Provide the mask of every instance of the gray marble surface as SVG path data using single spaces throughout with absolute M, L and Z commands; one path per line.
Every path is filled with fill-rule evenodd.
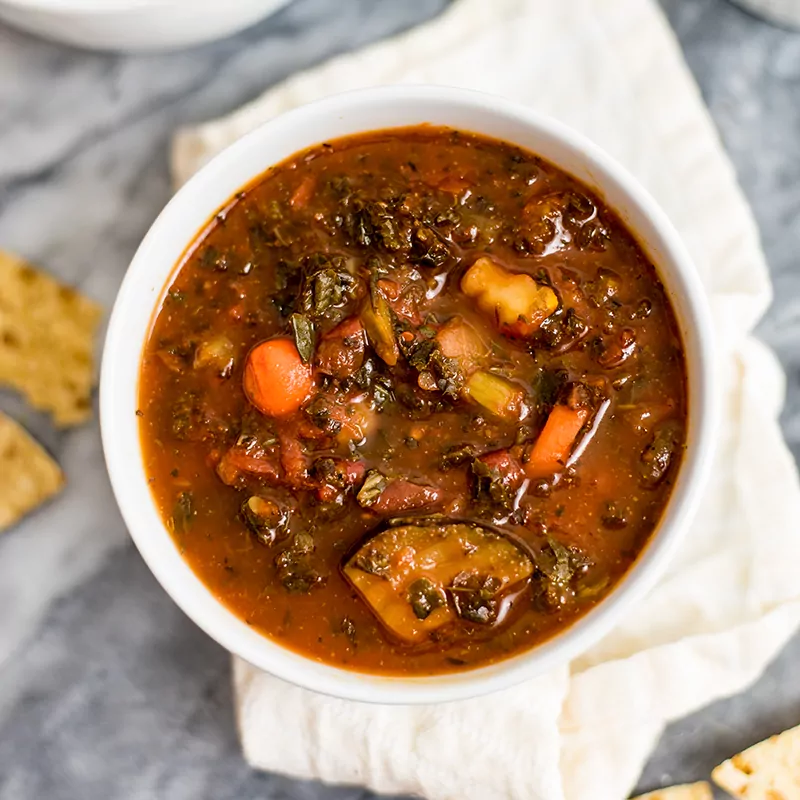
M 182 615 L 155 582 L 128 541 L 105 478 L 96 426 L 61 434 L 10 395 L 0 393 L 0 407 L 23 420 L 58 456 L 70 478 L 70 491 L 0 541 L 0 800 L 226 799 L 236 798 L 353 800 L 372 796 L 359 789 L 333 789 L 250 771 L 240 756 L 234 731 L 228 656 Z M 297 0 L 275 17 L 234 39 L 176 55 L 139 57 L 96 55 L 58 47 L 0 27 L 0 245 L 30 257 L 109 305 L 139 239 L 170 195 L 166 148 L 174 127 L 214 117 L 233 109 L 296 70 L 410 26 L 439 12 L 447 0 Z M 800 36 L 762 23 L 723 0 L 662 0 L 758 218 L 776 290 L 776 301 L 760 327 L 760 335 L 776 349 L 788 373 L 788 399 L 782 423 L 795 456 L 800 457 L 800 75 Z M 738 748 L 800 721 L 799 636 L 751 690 L 670 726 L 642 775 L 641 788 L 704 777 L 715 763 Z

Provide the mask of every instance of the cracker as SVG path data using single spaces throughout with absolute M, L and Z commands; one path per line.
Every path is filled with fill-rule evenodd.
M 20 426 L 0 412 L 0 531 L 9 527 L 30 511 L 60 491 L 64 484 L 63 474 L 58 465 L 38 443 Z
M 795 800 L 800 797 L 800 725 L 752 746 L 716 767 L 712 773 L 712 778 L 716 784 L 735 797 L 750 800 Z
M 71 288 L 65 286 L 16 257 L 0 251 L 0 382 L 21 392 L 34 408 L 51 413 L 58 426 L 70 426 L 84 421 L 91 415 L 91 391 L 94 379 L 93 356 L 93 339 L 101 314 L 101 307 Z
M 710 784 L 705 781 L 697 782 L 697 783 L 678 785 L 661 789 L 633 798 L 633 800 L 713 800 L 713 795 Z

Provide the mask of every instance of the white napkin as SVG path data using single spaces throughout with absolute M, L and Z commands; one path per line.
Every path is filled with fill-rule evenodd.
M 754 223 L 674 38 L 654 0 L 458 0 L 443 16 L 419 29 L 296 76 L 232 116 L 177 135 L 173 155 L 176 182 L 182 182 L 218 150 L 263 121 L 291 107 L 334 92 L 379 83 L 437 83 L 476 88 L 504 95 L 553 115 L 587 134 L 635 173 L 667 211 L 689 247 L 710 298 L 719 351 L 718 378 L 724 398 L 724 422 L 715 458 L 713 480 L 681 553 L 657 588 L 609 636 L 568 667 L 501 694 L 437 707 L 387 708 L 337 701 L 287 685 L 238 661 L 234 672 L 241 738 L 246 757 L 255 767 L 336 783 L 359 783 L 383 792 L 419 794 L 433 800 L 620 800 L 628 795 L 665 724 L 718 698 L 741 690 L 756 678 L 800 624 L 800 583 L 795 576 L 800 557 L 800 489 L 794 463 L 776 423 L 783 399 L 784 377 L 772 354 L 749 335 L 770 301 L 771 288 Z

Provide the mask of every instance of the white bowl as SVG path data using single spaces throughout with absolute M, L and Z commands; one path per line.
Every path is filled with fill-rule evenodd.
M 252 25 L 285 4 L 288 0 L 0 0 L 0 19 L 37 35 L 81 47 L 99 50 L 151 51 L 176 49 L 223 38 Z
M 602 636 L 652 585 L 674 552 L 699 500 L 709 469 L 716 411 L 711 369 L 709 314 L 696 271 L 673 227 L 655 202 L 623 168 L 585 138 L 559 123 L 495 96 L 441 87 L 383 87 L 334 96 L 284 114 L 245 136 L 211 161 L 176 194 L 152 226 L 129 267 L 112 314 L 104 353 L 100 392 L 101 425 L 106 460 L 117 501 L 137 547 L 157 579 L 188 616 L 225 648 L 265 671 L 306 688 L 342 698 L 385 703 L 416 703 L 455 700 L 501 689 L 570 660 Z M 496 664 L 455 674 L 413 678 L 376 676 L 340 669 L 305 658 L 253 630 L 218 602 L 182 558 L 161 519 L 146 482 L 136 414 L 140 359 L 152 316 L 185 248 L 229 198 L 270 166 L 311 145 L 359 132 L 427 122 L 477 132 L 516 144 L 544 157 L 596 189 L 628 224 L 653 259 L 674 306 L 687 352 L 689 420 L 686 451 L 668 506 L 648 545 L 620 584 L 601 603 L 563 632 L 537 647 Z

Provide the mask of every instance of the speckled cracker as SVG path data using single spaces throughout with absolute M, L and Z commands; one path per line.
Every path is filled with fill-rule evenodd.
M 795 800 L 800 797 L 800 725 L 755 745 L 719 765 L 712 773 L 713 782 L 735 797 L 750 800 Z
M 93 339 L 101 314 L 100 307 L 71 288 L 62 285 L 18 258 L 0 251 L 0 382 L 21 392 L 34 407 L 51 413 L 57 425 L 66 426 L 77 424 L 87 419 L 91 412 L 91 392 L 93 381 Z
M 38 443 L 20 426 L 0 412 L 0 531 L 9 527 L 30 511 L 61 490 L 64 484 L 63 474 L 58 465 Z
M 669 787 L 651 792 L 633 799 L 634 800 L 713 800 L 713 795 L 710 784 L 704 781 L 695 783 L 679 785 Z

